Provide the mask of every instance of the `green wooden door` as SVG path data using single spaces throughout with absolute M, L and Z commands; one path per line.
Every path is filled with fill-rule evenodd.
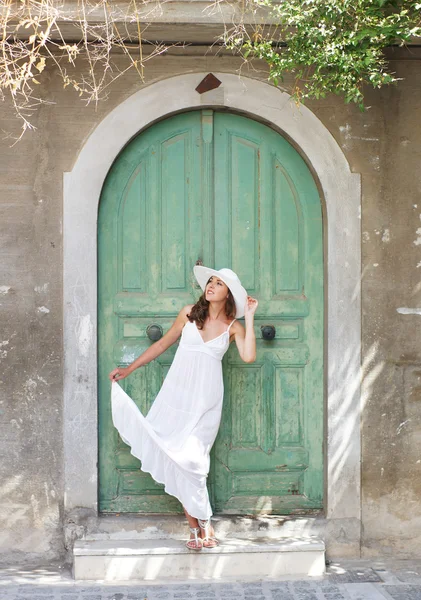
M 317 188 L 305 163 L 285 139 L 264 125 L 237 115 L 199 111 L 175 116 L 159 123 L 134 139 L 117 158 L 105 182 L 100 204 L 98 236 L 99 300 L 99 446 L 100 510 L 104 512 L 181 512 L 179 502 L 165 494 L 162 487 L 139 469 L 140 465 L 112 427 L 107 374 L 113 366 L 127 364 L 150 344 L 146 331 L 149 324 L 159 324 L 165 332 L 182 306 L 197 299 L 199 292 L 192 278 L 192 268 L 197 260 L 217 268 L 228 266 L 237 271 L 249 292 L 260 300 L 255 326 L 258 343 L 257 361 L 249 366 L 241 362 L 234 344 L 224 358 L 225 396 L 221 428 L 213 450 L 209 483 L 212 504 L 217 512 L 246 513 L 270 512 L 283 513 L 322 507 L 323 371 L 323 273 L 321 208 Z M 121 383 L 146 414 L 174 357 L 175 346 L 152 363 Z M 276 330 L 275 340 L 263 341 L 259 327 L 272 324 Z
M 276 132 L 256 122 L 237 116 L 221 113 L 215 121 L 215 210 L 217 227 L 216 264 L 228 264 L 241 275 L 242 282 L 250 294 L 259 298 L 256 331 L 258 349 L 256 362 L 244 365 L 235 347 L 231 347 L 225 359 L 225 394 L 222 424 L 214 449 L 212 465 L 214 506 L 217 512 L 247 513 L 264 512 L 285 513 L 322 507 L 323 460 L 322 455 L 323 425 L 323 266 L 321 205 L 315 183 L 305 163 L 291 145 Z M 263 325 L 275 326 L 275 339 L 264 342 L 259 328 Z

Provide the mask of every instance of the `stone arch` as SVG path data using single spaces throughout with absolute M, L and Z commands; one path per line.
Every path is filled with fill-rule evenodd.
M 96 281 L 97 265 L 97 225 L 98 205 L 103 184 L 109 169 L 122 148 L 139 132 L 155 122 L 177 112 L 201 108 L 223 108 L 245 114 L 272 126 L 282 132 L 304 156 L 317 179 L 325 205 L 325 261 L 327 277 L 326 336 L 326 482 L 325 517 L 349 530 L 349 537 L 358 540 L 360 521 L 360 347 L 361 343 L 360 310 L 361 241 L 360 222 L 360 176 L 351 172 L 344 154 L 332 135 L 315 115 L 305 107 L 295 108 L 287 94 L 264 82 L 226 73 L 214 73 L 222 84 L 216 89 L 200 94 L 195 89 L 207 73 L 190 73 L 163 80 L 141 89 L 110 112 L 90 135 L 79 154 L 71 172 L 64 173 L 63 246 L 64 270 L 64 444 L 65 468 L 65 508 L 68 512 L 79 507 L 97 511 L 97 353 L 96 349 L 97 297 Z

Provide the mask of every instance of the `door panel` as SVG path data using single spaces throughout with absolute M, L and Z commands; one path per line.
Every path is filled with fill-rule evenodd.
M 147 334 L 149 324 L 159 324 L 165 332 L 182 306 L 192 301 L 192 266 L 204 253 L 204 246 L 209 238 L 209 224 L 203 219 L 200 198 L 202 163 L 201 132 L 201 113 L 195 112 L 178 116 L 158 124 L 139 136 L 124 149 L 110 171 L 102 192 L 99 219 L 99 425 L 100 509 L 104 511 L 179 512 L 180 502 L 164 493 L 163 486 L 154 482 L 152 478 L 139 470 L 140 462 L 131 455 L 128 447 L 120 439 L 112 424 L 107 373 L 116 365 L 128 364 L 151 344 Z M 176 352 L 174 346 L 157 359 L 122 382 L 122 386 L 137 403 L 143 414 L 147 414 Z
M 156 124 L 133 140 L 119 155 L 105 182 L 100 204 L 99 223 L 99 374 L 100 507 L 101 511 L 182 512 L 179 502 L 165 494 L 162 487 L 139 469 L 140 465 L 112 427 L 107 374 L 116 364 L 126 365 L 150 345 L 146 330 L 154 322 L 167 331 L 181 307 L 195 300 L 200 295 L 191 270 L 198 259 L 217 269 L 227 265 L 236 271 L 250 294 L 259 297 L 259 306 L 255 322 L 258 358 L 254 364 L 244 364 L 233 343 L 224 359 L 225 398 L 221 426 L 211 457 L 211 469 L 208 481 L 213 509 L 222 513 L 294 512 L 322 507 L 323 364 L 323 281 L 322 226 L 319 194 L 307 166 L 293 147 L 280 135 L 264 125 L 236 115 L 205 110 L 178 115 Z M 146 415 L 176 352 L 176 345 L 152 363 L 121 383 Z M 273 325 L 276 331 L 274 341 L 262 340 L 261 325 Z
M 243 365 L 233 344 L 224 360 L 225 390 L 223 422 L 213 451 L 214 505 L 217 512 L 286 512 L 322 506 L 322 458 L 323 362 L 321 341 L 323 337 L 323 266 L 321 209 L 317 189 L 305 163 L 289 143 L 277 133 L 258 123 L 237 115 L 219 114 L 215 120 L 215 213 L 215 234 L 219 250 L 217 264 L 229 264 L 240 274 L 249 292 L 258 296 L 259 306 L 256 317 L 257 361 L 251 365 Z M 260 325 L 273 325 L 276 330 L 275 340 L 263 341 Z M 218 230 L 222 231 L 227 245 L 219 244 Z

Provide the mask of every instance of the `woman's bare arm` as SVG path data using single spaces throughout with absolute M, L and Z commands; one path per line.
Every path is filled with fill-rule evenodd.
M 115 381 L 126 377 L 136 369 L 147 364 L 165 352 L 171 345 L 175 343 L 180 336 L 183 328 L 188 319 L 187 317 L 193 305 L 186 305 L 179 313 L 176 319 L 166 334 L 160 339 L 154 343 L 129 365 L 125 368 L 117 368 L 110 372 L 109 377 L 110 380 Z
M 241 359 L 247 363 L 253 363 L 256 359 L 256 342 L 254 330 L 254 314 L 257 308 L 258 304 L 257 300 L 248 296 L 247 298 L 245 310 L 245 329 L 240 322 L 236 321 L 232 327 L 234 337 Z

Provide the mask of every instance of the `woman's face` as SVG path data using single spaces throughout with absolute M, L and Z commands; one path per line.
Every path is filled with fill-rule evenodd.
M 228 294 L 228 288 L 226 284 L 220 279 L 215 276 L 212 276 L 206 285 L 205 292 L 205 297 L 207 301 L 221 301 L 227 298 Z

